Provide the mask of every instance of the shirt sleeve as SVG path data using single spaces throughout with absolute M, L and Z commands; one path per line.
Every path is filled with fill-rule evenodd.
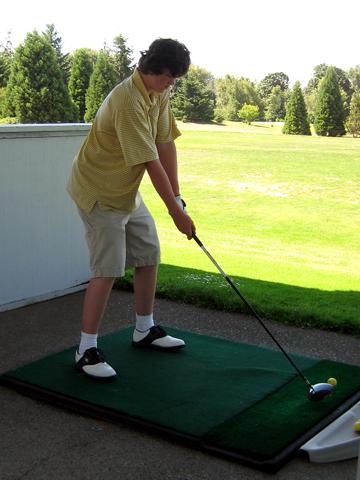
M 176 121 L 170 106 L 169 94 L 167 93 L 163 98 L 161 102 L 158 123 L 157 130 L 156 143 L 167 143 L 174 140 L 181 135 L 181 133 L 176 125 Z
M 126 108 L 122 108 L 116 111 L 115 116 L 115 127 L 117 135 L 121 148 L 125 163 L 129 167 L 159 159 L 154 139 L 151 130 L 151 126 L 145 113 L 142 106 L 138 104 L 128 104 Z

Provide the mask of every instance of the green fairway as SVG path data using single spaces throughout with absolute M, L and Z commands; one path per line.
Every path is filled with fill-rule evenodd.
M 290 136 L 282 135 L 280 127 L 261 124 L 248 126 L 236 124 L 221 126 L 180 125 L 183 135 L 177 141 L 182 194 L 188 204 L 188 211 L 196 223 L 198 236 L 231 278 L 241 277 L 239 286 L 264 316 L 303 325 L 314 325 L 350 332 L 360 332 L 359 306 L 360 296 L 360 141 L 349 137 L 337 138 Z M 172 298 L 196 302 L 221 308 L 240 309 L 241 303 L 219 277 L 212 275 L 216 270 L 194 241 L 189 241 L 177 232 L 162 203 L 147 178 L 142 187 L 142 195 L 156 219 L 162 246 L 162 261 L 164 265 L 159 275 L 159 292 Z

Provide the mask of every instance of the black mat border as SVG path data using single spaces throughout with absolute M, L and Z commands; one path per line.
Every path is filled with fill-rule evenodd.
M 112 409 L 105 409 L 85 401 L 76 399 L 53 391 L 41 388 L 27 382 L 12 378 L 11 375 L 3 374 L 0 378 L 0 384 L 13 389 L 20 393 L 35 399 L 85 416 L 85 415 L 105 421 L 110 421 L 120 423 L 130 427 L 135 427 L 150 433 L 156 433 L 168 438 L 172 437 L 187 446 L 190 442 L 192 446 L 204 452 L 210 453 L 251 467 L 267 473 L 274 474 L 280 470 L 289 460 L 297 455 L 301 446 L 350 408 L 360 400 L 360 391 L 347 399 L 344 403 L 315 425 L 303 435 L 270 460 L 261 461 L 244 456 L 237 451 L 220 449 L 203 441 L 201 438 L 158 425 L 139 418 L 120 413 Z

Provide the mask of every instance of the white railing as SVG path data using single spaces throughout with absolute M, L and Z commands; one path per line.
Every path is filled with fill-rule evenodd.
M 88 261 L 82 226 L 75 208 L 65 189 L 67 179 L 73 159 L 90 128 L 89 124 L 48 124 L 44 125 L 8 125 L 0 126 L 0 312 L 76 291 L 85 287 L 89 277 Z

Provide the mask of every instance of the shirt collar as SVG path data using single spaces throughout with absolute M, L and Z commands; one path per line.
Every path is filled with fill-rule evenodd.
M 139 90 L 145 101 L 147 105 L 152 106 L 154 102 L 154 101 L 150 96 L 145 86 L 138 69 L 136 68 L 132 76 L 134 84 L 138 90 Z

